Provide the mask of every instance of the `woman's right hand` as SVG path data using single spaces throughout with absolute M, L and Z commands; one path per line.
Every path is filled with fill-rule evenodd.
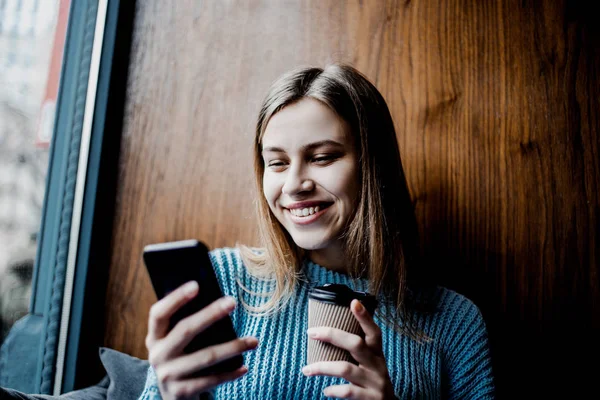
M 186 354 L 182 351 L 190 341 L 199 333 L 203 331 L 220 319 L 228 315 L 235 307 L 235 300 L 230 297 L 222 297 L 196 313 L 182 320 L 168 333 L 170 317 L 180 308 L 198 294 L 198 284 L 194 282 L 188 282 L 166 296 L 151 307 L 149 319 L 148 333 L 145 341 L 148 352 L 148 360 L 155 370 L 158 380 L 159 389 L 164 400 L 197 398 L 200 393 L 207 391 L 224 382 L 234 380 L 242 376 L 247 372 L 247 368 L 243 366 L 232 372 L 222 374 L 191 378 L 187 376 L 192 373 L 244 352 L 255 348 L 259 341 L 254 337 L 239 338 L 222 344 L 210 346 L 190 354 Z

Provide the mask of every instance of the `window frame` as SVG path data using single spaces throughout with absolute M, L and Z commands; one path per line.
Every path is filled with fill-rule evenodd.
M 97 352 L 104 339 L 104 303 L 108 273 L 121 134 L 135 6 L 135 0 L 77 0 L 71 1 L 63 55 L 54 127 L 50 148 L 43 209 L 31 290 L 29 313 L 13 326 L 0 351 L 0 385 L 28 393 L 59 394 L 97 383 L 104 374 Z

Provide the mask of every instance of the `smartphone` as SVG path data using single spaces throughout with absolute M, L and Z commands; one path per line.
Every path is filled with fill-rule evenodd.
M 151 279 L 156 295 L 160 299 L 187 282 L 194 280 L 200 285 L 198 294 L 175 313 L 170 320 L 169 331 L 181 320 L 197 312 L 223 296 L 211 262 L 207 246 L 201 242 L 193 239 L 173 242 L 151 244 L 144 247 L 143 254 L 143 259 Z M 185 347 L 184 352 L 188 354 L 206 347 L 234 340 L 237 336 L 233 328 L 231 318 L 227 315 L 199 334 Z M 243 365 L 243 355 L 239 355 L 196 372 L 191 377 L 211 375 L 234 371 Z

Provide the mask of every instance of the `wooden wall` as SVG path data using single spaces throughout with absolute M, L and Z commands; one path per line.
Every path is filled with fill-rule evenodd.
M 141 260 L 141 248 L 147 243 L 196 237 L 214 247 L 256 243 L 252 202 L 251 149 L 255 119 L 268 85 L 281 73 L 300 64 L 322 65 L 330 61 L 349 61 L 375 82 L 388 102 L 396 124 L 403 162 L 415 201 L 425 249 L 442 283 L 472 298 L 482 310 L 489 327 L 499 397 L 515 398 L 525 394 L 572 394 L 591 385 L 591 377 L 598 376 L 600 356 L 599 221 L 600 146 L 598 142 L 600 83 L 599 35 L 589 11 L 578 2 L 497 0 L 355 1 L 324 0 L 284 1 L 138 1 L 128 84 L 107 303 L 105 345 L 144 358 L 147 311 L 155 298 Z

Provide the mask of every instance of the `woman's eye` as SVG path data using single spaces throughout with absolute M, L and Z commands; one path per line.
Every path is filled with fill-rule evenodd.
M 272 161 L 267 164 L 268 167 L 279 167 L 284 166 L 284 163 L 281 161 Z
M 312 158 L 312 161 L 315 162 L 323 164 L 331 161 L 338 157 L 334 155 L 325 155 L 323 156 L 316 156 Z

